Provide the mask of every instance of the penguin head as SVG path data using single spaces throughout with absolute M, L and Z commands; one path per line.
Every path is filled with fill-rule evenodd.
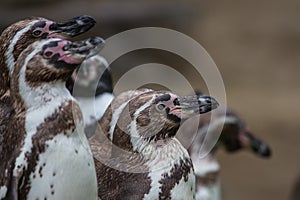
M 8 93 L 7 93 L 10 87 L 9 82 L 9 71 L 12 72 L 15 66 L 15 63 L 22 51 L 36 41 L 48 38 L 54 38 L 52 37 L 63 38 L 72 37 L 77 35 L 83 33 L 91 28 L 95 24 L 95 20 L 88 16 L 80 16 L 67 21 L 63 23 L 59 23 L 40 17 L 33 17 L 22 20 L 15 23 L 5 29 L 2 33 L 0 37 L 0 57 L 4 57 L 0 61 L 0 87 L 0 97 L 3 101 L 3 99 L 7 98 Z
M 104 42 L 101 38 L 95 37 L 84 40 L 73 42 L 66 40 L 55 38 L 39 41 L 35 42 L 22 52 L 16 63 L 16 69 L 12 72 L 17 76 L 23 76 L 26 83 L 32 86 L 39 85 L 44 83 L 48 83 L 60 81 L 65 82 L 71 75 L 78 66 L 87 58 L 96 54 L 101 49 Z
M 140 137 L 152 140 L 164 139 L 168 137 L 174 137 L 180 125 L 180 122 L 185 120 L 191 117 L 196 115 L 205 113 L 215 109 L 218 105 L 217 101 L 214 98 L 207 95 L 197 96 L 186 96 L 182 97 L 166 91 L 152 91 L 150 92 L 146 92 L 131 100 L 128 105 L 129 106 L 129 110 L 132 120 L 135 120 L 137 131 Z

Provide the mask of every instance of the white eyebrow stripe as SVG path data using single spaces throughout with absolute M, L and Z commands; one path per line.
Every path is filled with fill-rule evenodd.
M 130 130 L 131 142 L 134 151 L 138 149 L 139 145 L 137 143 L 139 142 L 136 140 L 139 140 L 141 136 L 138 133 L 137 125 L 136 121 L 141 112 L 151 105 L 156 97 L 154 95 L 153 97 L 140 107 L 135 111 L 134 116 L 130 125 Z
M 13 55 L 14 48 L 17 42 L 23 34 L 27 32 L 32 26 L 33 24 L 37 22 L 37 20 L 30 22 L 26 27 L 17 32 L 10 43 L 10 44 L 7 49 L 5 53 L 5 58 L 6 58 L 5 62 L 7 66 L 9 69 L 11 75 L 14 69 L 15 63 Z

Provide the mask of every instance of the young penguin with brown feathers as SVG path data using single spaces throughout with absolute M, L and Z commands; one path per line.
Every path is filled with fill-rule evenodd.
M 271 157 L 271 152 L 270 148 L 266 143 L 255 136 L 249 129 L 243 120 L 234 112 L 231 109 L 220 107 L 214 111 L 216 115 L 211 119 L 210 113 L 201 115 L 200 120 L 192 119 L 182 125 L 178 135 L 181 135 L 178 139 L 184 143 L 190 143 L 185 140 L 193 138 L 192 144 L 188 150 L 194 165 L 196 180 L 196 200 L 218 200 L 222 199 L 220 179 L 220 166 L 214 155 L 219 147 L 223 147 L 227 152 L 233 153 L 242 150 L 247 150 L 261 157 L 266 158 Z M 218 128 L 222 126 L 224 120 L 224 125 L 216 145 L 209 154 L 202 158 L 200 156 L 200 150 L 204 142 L 205 137 L 207 134 L 208 128 L 210 128 L 210 134 L 217 134 Z M 200 125 L 196 137 L 193 137 L 193 130 L 190 130 L 196 125 Z M 189 135 L 189 137 L 185 136 Z
M 95 136 L 90 141 L 96 167 L 98 183 L 98 193 L 100 199 L 195 199 L 195 180 L 192 162 L 187 151 L 175 137 L 177 131 L 182 121 L 192 116 L 210 111 L 218 106 L 217 101 L 211 97 L 204 95 L 197 98 L 194 96 L 181 97 L 166 91 L 156 91 L 145 89 L 144 90 L 128 91 L 120 94 L 114 99 L 101 120 Z M 107 137 L 102 139 L 112 142 L 111 149 L 100 150 L 101 141 L 97 140 L 97 135 L 102 133 Z M 105 158 L 106 154 L 110 154 Z
M 88 16 L 80 16 L 63 23 L 57 23 L 47 19 L 39 17 L 33 17 L 14 23 L 3 31 L 0 37 L 1 46 L 0 47 L 0 122 L 0 161 L 0 199 L 5 198 L 9 186 L 11 177 L 10 173 L 13 167 L 14 156 L 12 156 L 13 151 L 20 148 L 20 139 L 17 135 L 9 133 L 8 125 L 14 114 L 10 100 L 10 79 L 9 70 L 13 70 L 16 61 L 23 50 L 36 41 L 47 38 L 59 37 L 60 38 L 72 37 L 87 31 L 95 24 L 95 20 Z
M 64 40 L 55 38 L 35 42 L 23 51 L 17 60 L 15 65 L 15 69 L 11 73 L 11 99 L 13 107 L 16 113 L 12 122 L 9 127 L 12 134 L 17 135 L 21 140 L 17 150 L 12 154 L 14 158 L 11 187 L 13 199 L 76 199 L 80 200 L 85 199 L 97 199 L 97 186 L 95 169 L 92 155 L 87 140 L 85 136 L 81 111 L 78 104 L 67 89 L 65 85 L 67 80 L 69 79 L 76 68 L 88 57 L 97 53 L 102 45 L 103 40 L 99 38 L 92 38 L 78 42 L 71 42 Z
M 95 20 L 89 16 L 82 16 L 76 17 L 64 23 L 59 23 L 40 17 L 34 17 L 22 20 L 15 23 L 10 26 L 3 31 L 0 37 L 0 57 L 2 58 L 0 61 L 0 94 L 1 100 L 7 96 L 5 95 L 9 95 L 9 87 L 10 89 L 8 71 L 13 67 L 15 62 L 22 51 L 35 41 L 48 38 L 67 38 L 76 36 L 83 33 L 87 31 L 95 25 Z

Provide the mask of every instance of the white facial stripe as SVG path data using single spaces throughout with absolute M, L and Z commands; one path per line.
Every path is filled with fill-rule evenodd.
M 115 104 L 114 106 L 114 102 L 112 102 L 112 109 L 114 110 L 112 114 L 111 123 L 110 121 L 109 137 L 111 141 L 113 140 L 113 136 L 117 122 L 118 122 L 120 115 L 125 107 L 128 103 L 130 101 L 137 96 L 137 94 L 132 94 L 134 95 L 125 102 L 126 103 L 121 104 L 118 108 Z M 149 91 L 147 90 L 141 93 L 141 94 Z
M 141 112 L 151 105 L 156 97 L 154 96 L 147 102 L 135 111 L 133 119 L 130 125 L 131 142 L 133 147 L 133 149 L 134 151 L 138 149 L 142 145 L 137 144 L 138 141 L 140 141 L 140 135 L 138 133 L 136 121 L 137 118 Z
M 16 43 L 19 41 L 20 37 L 30 29 L 33 24 L 37 22 L 37 20 L 30 22 L 25 28 L 24 28 L 17 32 L 10 43 L 10 46 L 9 44 L 8 48 L 5 53 L 6 63 L 7 67 L 8 66 L 10 74 L 13 72 L 15 63 L 13 53 Z
M 22 67 L 19 73 L 20 73 L 19 82 L 19 90 L 22 97 L 22 90 L 21 86 L 23 86 L 26 82 L 25 77 L 25 73 L 27 66 L 29 62 L 42 48 L 45 44 L 54 41 L 58 41 L 61 39 L 54 38 L 53 39 L 45 40 L 41 42 L 41 41 L 34 43 L 35 47 L 33 51 L 25 58 L 25 62 L 24 62 Z M 13 71 L 10 71 L 11 75 L 12 74 L 14 70 L 14 69 L 12 69 Z M 12 67 L 14 68 L 14 66 Z
M 29 61 L 40 51 L 45 44 L 51 42 L 55 41 L 59 41 L 62 40 L 57 38 L 54 38 L 50 39 L 42 41 L 35 42 L 33 45 L 35 45 L 35 47 L 33 51 L 27 56 L 21 70 L 24 72 L 26 70 L 26 66 L 27 66 Z M 13 73 L 13 70 L 15 69 L 12 69 L 11 73 Z M 26 50 L 25 48 L 24 52 Z
M 61 40 L 60 39 L 54 38 L 40 42 L 34 43 L 35 47 L 33 51 L 27 56 L 23 65 L 20 72 L 19 81 L 19 92 L 23 100 L 26 107 L 25 127 L 26 133 L 24 144 L 21 150 L 20 154 L 16 159 L 15 170 L 20 170 L 16 167 L 19 165 L 27 167 L 27 163 L 25 157 L 25 153 L 31 151 L 32 143 L 32 137 L 36 132 L 36 127 L 42 123 L 46 117 L 52 114 L 58 106 L 60 106 L 67 98 L 72 99 L 70 94 L 65 87 L 63 83 L 59 83 L 55 86 L 51 85 L 47 88 L 42 86 L 36 88 L 32 88 L 26 84 L 25 77 L 25 73 L 28 62 L 37 54 L 45 44 L 51 41 Z M 44 95 L 40 94 L 44 91 Z M 44 102 L 47 100 L 47 103 Z M 37 107 L 38 109 L 34 109 Z
M 83 131 L 83 124 L 76 120 L 76 129 L 66 131 L 71 137 L 66 137 L 62 132 L 50 140 L 46 142 L 45 152 L 39 154 L 35 171 L 44 175 L 33 179 L 33 172 L 30 176 L 31 187 L 27 199 L 44 198 L 48 191 L 50 192 L 49 183 L 56 187 L 55 196 L 59 199 L 85 199 L 83 198 L 93 199 L 97 199 L 96 177 L 94 165 L 90 150 L 87 146 L 88 142 Z M 37 132 L 37 127 L 44 123 L 46 118 L 52 115 L 61 106 L 67 106 L 70 100 L 74 104 L 74 99 L 66 88 L 64 82 L 45 83 L 33 88 L 25 82 L 25 75 L 27 66 L 32 58 L 42 49 L 44 45 L 50 42 L 61 40 L 55 38 L 37 42 L 32 45 L 33 50 L 27 55 L 20 71 L 20 76 L 18 81 L 19 85 L 20 94 L 26 106 L 25 119 L 25 125 L 24 142 L 22 145 L 21 151 L 15 162 L 14 174 L 18 173 L 22 174 L 23 167 L 27 168 L 28 162 L 25 155 L 31 152 L 33 146 L 32 139 Z M 78 173 L 79 177 L 73 178 L 69 175 L 85 167 L 84 173 Z M 57 173 L 57 178 L 64 181 L 56 181 L 53 172 Z M 60 186 L 69 185 L 70 187 L 64 188 Z M 43 167 L 43 172 L 37 171 Z M 69 170 L 67 165 L 72 166 Z M 74 148 L 78 152 L 74 153 Z M 14 73 L 18 72 L 15 68 Z M 39 191 L 38 188 L 44 188 Z M 20 170 L 17 166 L 21 166 Z M 55 143 L 54 139 L 58 140 Z M 59 110 L 63 112 L 63 109 Z
M 164 177 L 161 175 L 166 174 L 171 175 L 171 170 L 175 164 L 179 164 L 180 160 L 184 160 L 184 159 L 189 157 L 187 150 L 181 145 L 179 141 L 175 138 L 170 139 L 166 144 L 160 145 L 153 141 L 150 142 L 142 139 L 138 133 L 136 120 L 141 113 L 143 111 L 151 105 L 155 99 L 155 97 L 153 97 L 135 111 L 130 126 L 131 142 L 134 150 L 139 152 L 150 170 L 148 176 L 151 180 L 151 188 L 148 194 L 144 194 L 146 195 L 142 199 L 149 200 L 154 198 L 158 198 L 158 196 L 161 191 L 161 181 Z M 189 182 L 182 181 L 173 188 L 174 192 L 173 191 L 172 196 L 181 194 L 182 195 L 187 195 L 186 198 L 191 199 L 194 191 L 195 191 L 195 179 L 194 174 L 192 171 L 189 175 Z M 114 112 L 114 124 L 116 123 L 117 119 L 115 119 L 116 114 L 119 116 L 121 112 L 128 103 L 128 101 L 119 107 L 120 110 Z M 120 107 L 124 107 L 121 110 Z M 192 193 L 191 191 L 192 186 Z
M 123 110 L 130 100 L 128 100 L 128 101 L 120 105 L 112 114 L 112 118 L 110 124 L 109 136 L 111 141 L 113 141 L 113 136 L 114 130 L 120 115 Z
M 225 122 L 223 123 L 228 124 L 233 124 L 237 123 L 238 119 L 236 117 L 232 116 L 226 116 L 225 118 Z

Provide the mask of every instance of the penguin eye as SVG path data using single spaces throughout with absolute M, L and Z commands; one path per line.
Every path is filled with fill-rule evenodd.
M 165 106 L 164 104 L 157 104 L 156 107 L 157 110 L 160 111 L 164 110 Z
M 50 58 L 53 54 L 53 52 L 51 51 L 48 51 L 44 52 L 44 57 L 46 58 Z
M 40 37 L 42 35 L 42 31 L 40 30 L 34 30 L 32 34 L 34 37 Z

